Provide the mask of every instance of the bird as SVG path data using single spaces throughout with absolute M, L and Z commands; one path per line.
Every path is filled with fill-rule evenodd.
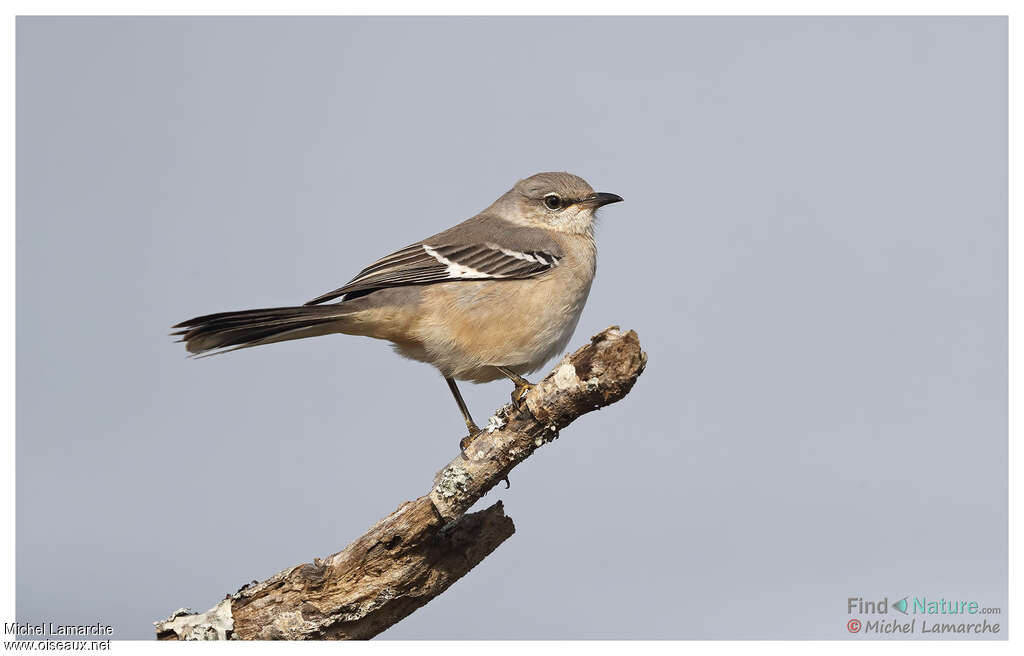
M 488 382 L 507 377 L 514 383 L 512 402 L 519 406 L 533 386 L 525 377 L 562 353 L 575 330 L 596 273 L 595 213 L 601 207 L 624 200 L 617 194 L 596 191 L 582 178 L 566 172 L 543 172 L 522 179 L 484 210 L 455 226 L 400 249 L 367 265 L 349 282 L 302 305 L 223 312 L 194 317 L 171 327 L 190 354 L 200 357 L 284 341 L 338 333 L 388 340 L 401 356 L 433 365 L 443 376 L 460 410 L 469 434 L 459 441 L 462 453 L 482 432 L 471 416 L 456 381 Z

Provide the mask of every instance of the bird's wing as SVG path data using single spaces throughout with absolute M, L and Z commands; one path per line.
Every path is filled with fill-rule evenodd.
M 399 286 L 455 281 L 529 278 L 539 275 L 558 265 L 563 253 L 555 242 L 538 229 L 523 228 L 493 232 L 484 239 L 465 242 L 462 237 L 481 237 L 477 230 L 457 232 L 450 230 L 418 243 L 406 247 L 376 261 L 364 269 L 346 285 L 309 301 L 306 305 L 315 305 L 349 294 Z

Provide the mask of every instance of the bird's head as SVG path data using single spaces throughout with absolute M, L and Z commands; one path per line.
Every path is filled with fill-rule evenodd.
M 590 234 L 595 211 L 602 206 L 624 200 L 620 196 L 611 193 L 597 192 L 582 178 L 566 172 L 544 172 L 521 180 L 495 203 L 502 216 L 517 223 L 577 234 Z

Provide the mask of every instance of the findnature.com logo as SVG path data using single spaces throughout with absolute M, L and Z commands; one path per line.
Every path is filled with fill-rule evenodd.
M 847 597 L 847 614 L 869 617 L 854 617 L 847 621 L 846 628 L 849 634 L 998 634 L 1001 630 L 1000 624 L 978 616 L 1001 615 L 1001 608 L 982 606 L 978 601 L 970 600 L 905 596 L 891 603 L 888 597 L 877 600 L 866 600 L 861 597 Z M 907 617 L 876 617 L 889 615 L 891 611 Z

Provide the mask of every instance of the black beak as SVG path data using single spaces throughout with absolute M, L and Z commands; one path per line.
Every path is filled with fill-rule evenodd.
M 603 192 L 597 192 L 579 202 L 580 206 L 597 208 L 605 205 L 623 201 L 624 199 L 620 196 L 616 194 Z

